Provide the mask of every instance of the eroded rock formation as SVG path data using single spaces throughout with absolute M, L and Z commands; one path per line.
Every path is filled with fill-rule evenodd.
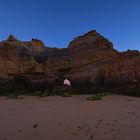
M 61 84 L 64 79 L 67 78 L 71 80 L 71 84 L 78 93 L 93 93 L 99 91 L 110 91 L 120 93 L 124 93 L 135 94 L 140 96 L 140 51 L 134 51 L 119 52 L 113 48 L 113 44 L 108 40 L 94 30 L 81 36 L 77 37 L 69 44 L 68 48 L 58 49 L 60 48 L 52 48 L 45 46 L 43 42 L 39 40 L 35 39 L 26 42 L 20 41 L 12 35 L 9 36 L 7 40 L 0 42 L 0 88 L 1 92 L 17 90 L 21 91 L 40 90 L 47 89 L 47 88 L 51 89 L 55 86 Z

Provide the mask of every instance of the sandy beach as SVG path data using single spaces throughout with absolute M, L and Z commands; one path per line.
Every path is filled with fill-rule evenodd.
M 42 98 L 33 97 L 29 97 L 25 96 L 24 99 L 6 99 L 6 97 L 0 97 L 0 140 L 140 140 L 140 98 L 125 96 L 118 95 L 106 96 L 103 100 L 99 101 L 87 101 L 86 99 L 90 95 L 76 95 L 68 98 L 55 96 Z

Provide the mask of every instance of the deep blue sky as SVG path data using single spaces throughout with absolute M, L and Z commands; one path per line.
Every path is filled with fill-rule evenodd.
M 9 34 L 14 34 L 18 39 L 23 40 L 29 40 L 33 37 L 43 40 L 46 45 L 54 47 L 67 47 L 68 43 L 75 37 L 83 34 L 93 29 L 95 29 L 102 34 L 107 38 L 114 43 L 114 47 L 120 51 L 128 49 L 136 49 L 140 50 L 140 0 L 0 0 L 0 40 L 6 39 Z

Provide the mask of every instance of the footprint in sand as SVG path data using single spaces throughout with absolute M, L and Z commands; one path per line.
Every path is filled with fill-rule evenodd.
M 101 120 L 97 120 L 100 122 L 104 121 L 104 119 L 99 119 Z
M 111 124 L 108 123 L 105 125 L 109 126 Z
M 100 123 L 97 123 L 97 125 L 100 125 Z
M 38 126 L 38 124 L 34 124 L 33 127 L 33 128 L 37 128 Z
M 22 130 L 18 130 L 18 132 L 22 132 Z
M 130 114 L 135 115 L 137 113 L 133 112 L 127 112 L 127 114 Z
M 134 115 L 137 113 L 133 112 L 131 113 Z
M 107 134 L 107 132 L 105 131 L 103 131 L 103 134 Z
M 93 140 L 93 135 L 89 135 L 91 136 L 87 139 L 89 140 Z

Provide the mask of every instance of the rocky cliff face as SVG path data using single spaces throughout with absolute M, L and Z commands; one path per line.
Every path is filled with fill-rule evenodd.
M 50 89 L 57 85 L 61 84 L 65 77 L 66 78 L 70 79 L 75 90 L 80 93 L 83 92 L 87 93 L 91 93 L 99 91 L 108 91 L 126 93 L 140 95 L 140 51 L 135 51 L 119 52 L 113 48 L 113 44 L 108 40 L 94 30 L 76 38 L 69 44 L 68 48 L 59 49 L 57 48 L 52 48 L 45 46 L 43 42 L 36 39 L 26 42 L 18 41 L 14 36 L 10 35 L 7 40 L 0 42 L 0 88 L 1 92 L 5 91 L 14 90 L 18 90 L 22 91 L 29 90 L 36 90 L 49 88 Z

